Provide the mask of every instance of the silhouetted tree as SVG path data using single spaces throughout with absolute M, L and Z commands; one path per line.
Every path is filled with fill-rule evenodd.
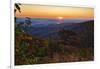
M 32 26 L 31 18 L 27 17 L 26 16 L 26 21 L 25 19 L 26 24 L 28 27 Z
M 17 10 L 18 11 L 21 13 L 21 9 L 19 5 L 22 5 L 19 3 L 15 3 L 15 8 L 14 10 L 15 14 Z
M 26 26 L 31 27 L 32 25 L 31 18 L 27 17 L 26 16 L 25 24 L 26 22 Z
M 15 3 L 14 13 L 16 13 L 18 10 L 21 14 L 21 10 L 20 5 L 22 4 L 18 3 Z M 16 19 L 17 19 L 15 16 L 15 21 L 16 23 Z

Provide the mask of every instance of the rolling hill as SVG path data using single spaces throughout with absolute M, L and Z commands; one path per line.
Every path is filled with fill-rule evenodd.
M 91 21 L 85 21 L 87 22 L 77 23 L 67 23 L 57 24 L 45 26 L 37 27 L 32 27 L 23 29 L 28 33 L 39 37 L 41 37 L 46 38 L 53 35 L 54 36 L 56 36 L 58 31 L 62 29 L 71 30 L 73 30 L 80 34 L 80 33 L 85 32 L 83 33 L 90 31 L 94 30 L 93 29 L 93 25 L 94 27 L 93 23 L 95 22 Z

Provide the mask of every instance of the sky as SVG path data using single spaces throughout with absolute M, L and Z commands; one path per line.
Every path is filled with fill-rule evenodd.
M 66 18 L 75 19 L 79 18 L 78 19 L 80 18 L 81 19 L 85 18 L 83 19 L 93 19 L 94 17 L 94 9 L 93 8 L 89 8 L 75 7 L 71 7 L 65 6 L 67 7 L 63 6 L 64 7 L 59 6 L 55 6 L 41 5 L 36 5 L 26 4 L 22 4 L 21 6 L 20 4 L 21 12 L 22 13 L 16 12 L 15 16 L 16 15 L 18 17 L 30 17 L 35 18 L 33 17 L 46 18 L 56 18 L 61 19 Z

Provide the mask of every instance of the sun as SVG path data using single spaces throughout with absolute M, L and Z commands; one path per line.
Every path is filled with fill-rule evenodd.
M 63 17 L 58 17 L 59 20 L 63 19 Z
M 63 17 L 59 16 L 61 17 L 57 17 L 58 20 L 57 24 L 59 24 L 63 22 Z

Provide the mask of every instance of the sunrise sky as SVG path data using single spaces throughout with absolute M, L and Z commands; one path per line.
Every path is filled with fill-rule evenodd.
M 33 17 L 46 18 L 86 18 L 90 19 L 94 17 L 94 9 L 92 8 L 86 8 L 72 7 L 65 7 L 51 6 L 37 5 L 33 5 L 23 4 L 19 6 L 21 7 L 21 13 L 17 12 L 16 11 L 16 16 L 19 17 L 30 17 L 35 18 Z

